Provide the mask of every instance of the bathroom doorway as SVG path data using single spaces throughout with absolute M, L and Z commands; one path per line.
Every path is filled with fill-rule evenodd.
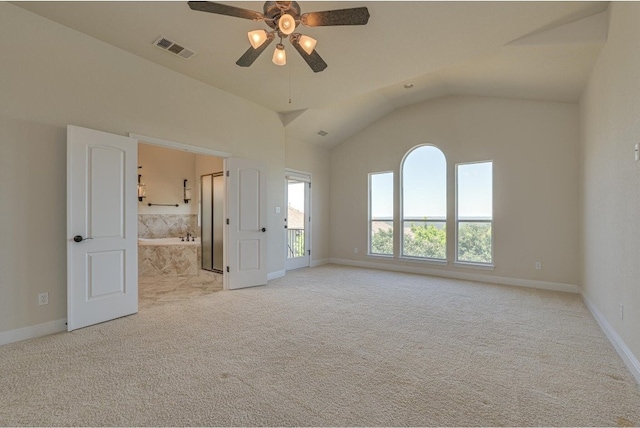
M 146 143 L 140 139 L 138 146 L 138 257 L 139 309 L 161 305 L 168 302 L 195 298 L 223 290 L 223 275 L 222 268 L 223 246 L 222 216 L 224 212 L 224 182 L 222 174 L 224 158 Z M 211 177 L 210 181 L 202 181 L 201 177 Z M 215 189 L 217 195 L 214 202 L 212 193 Z

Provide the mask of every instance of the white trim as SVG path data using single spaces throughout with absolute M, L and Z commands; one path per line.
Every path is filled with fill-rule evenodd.
M 3 332 L 0 332 L 0 345 L 3 345 L 20 341 L 44 336 L 55 333 L 63 332 L 67 330 L 66 319 L 61 319 L 44 323 Z
M 412 263 L 433 264 L 431 265 L 449 266 L 449 261 L 445 259 L 425 258 L 427 257 L 412 256 L 400 255 L 398 258 L 399 261 L 402 261 Z
M 469 262 L 464 262 L 456 261 L 452 264 L 457 267 L 468 268 L 478 269 L 489 270 L 495 270 L 495 265 L 493 264 L 488 264 Z
M 312 174 L 308 172 L 300 170 L 298 170 L 290 168 L 285 168 L 285 178 L 288 179 L 294 179 L 299 181 L 310 182 L 312 181 Z
M 271 272 L 267 274 L 267 281 L 270 281 L 279 278 L 284 277 L 286 273 L 285 270 L 278 270 L 280 271 Z
M 484 275 L 465 272 L 449 271 L 402 265 L 394 265 L 386 263 L 367 262 L 363 261 L 335 258 L 331 258 L 329 263 L 384 270 L 428 275 L 433 276 L 450 278 L 513 286 L 525 287 L 579 294 L 579 287 L 576 285 L 515 278 L 502 277 L 491 275 Z
M 231 157 L 231 153 L 224 152 L 197 146 L 157 138 L 129 132 L 129 137 L 137 139 L 140 143 L 145 143 L 162 147 L 185 151 L 192 153 L 221 157 L 226 158 Z
M 588 298 L 584 293 L 580 293 L 585 304 L 614 348 L 638 383 L 640 384 L 640 361 L 634 356 L 632 352 L 597 308 Z
M 310 267 L 315 267 L 323 265 L 328 264 L 330 263 L 330 259 L 326 258 L 325 259 L 313 260 L 310 261 Z

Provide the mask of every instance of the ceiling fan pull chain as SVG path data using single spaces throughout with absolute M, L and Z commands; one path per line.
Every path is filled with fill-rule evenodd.
M 289 70 L 289 104 L 293 103 L 292 102 L 292 82 L 292 68 L 290 65 Z

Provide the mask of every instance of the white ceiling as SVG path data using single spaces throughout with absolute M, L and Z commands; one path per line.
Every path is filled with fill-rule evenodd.
M 314 74 L 285 40 L 288 64 L 280 68 L 271 62 L 271 47 L 249 68 L 238 67 L 235 62 L 249 46 L 246 34 L 251 29 L 267 28 L 265 24 L 232 17 L 192 11 L 185 2 L 93 2 L 15 2 L 21 7 L 176 71 L 256 103 L 279 113 L 290 137 L 330 147 L 339 143 L 396 108 L 444 95 L 465 94 L 566 102 L 576 102 L 607 36 L 607 2 L 544 1 L 540 2 L 463 2 L 401 1 L 337 2 L 299 1 L 302 11 L 306 12 L 367 6 L 371 16 L 367 26 L 318 27 L 298 29 L 318 40 L 317 51 L 329 65 L 323 72 Z M 185 60 L 154 47 L 152 43 L 161 35 L 197 52 L 197 57 Z M 263 2 L 223 2 L 252 10 L 262 11 Z M 316 135 L 320 128 L 330 133 L 324 137 Z M 413 89 L 404 89 L 404 83 L 413 83 Z

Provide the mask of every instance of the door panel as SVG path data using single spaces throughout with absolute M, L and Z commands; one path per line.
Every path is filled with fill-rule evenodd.
M 87 301 L 105 296 L 121 293 L 125 293 L 125 283 L 121 272 L 124 272 L 124 251 L 108 251 L 104 252 L 87 253 L 87 268 L 88 272 L 87 279 Z
M 100 237 L 118 237 L 123 238 L 125 226 L 124 222 L 125 190 L 125 150 L 109 147 L 88 147 L 87 149 L 89 153 L 89 160 L 87 164 L 89 171 L 87 184 L 88 188 L 87 197 L 89 198 L 88 229 L 90 235 L 95 238 Z
M 229 247 L 227 253 L 225 280 L 227 289 L 234 289 L 267 284 L 266 247 L 267 232 L 266 227 L 266 169 L 262 162 L 253 160 L 226 158 L 225 165 L 228 172 L 227 181 L 227 217 L 229 221 L 227 226 L 228 240 Z
M 260 209 L 260 170 L 248 168 L 237 169 L 238 181 L 238 195 L 242 197 L 239 200 L 239 231 L 255 231 L 261 228 Z
M 67 298 L 67 322 L 69 331 L 135 313 L 138 307 L 137 266 L 137 140 L 130 138 L 73 126 L 67 126 L 67 257 L 68 261 Z

